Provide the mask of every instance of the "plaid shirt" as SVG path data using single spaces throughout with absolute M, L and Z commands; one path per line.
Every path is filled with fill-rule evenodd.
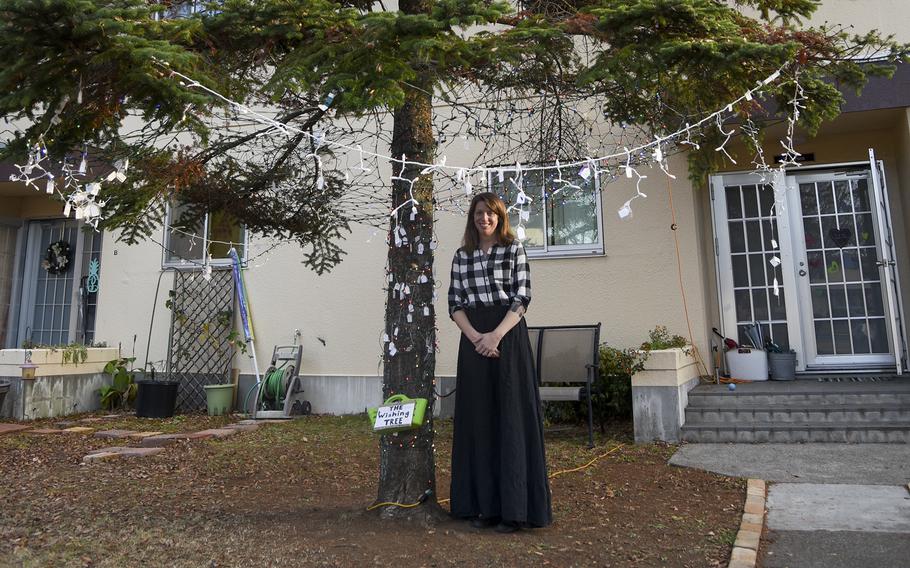
M 451 271 L 451 282 L 448 293 L 448 304 L 450 317 L 459 309 L 481 306 L 522 304 L 526 310 L 531 298 L 530 270 L 524 247 L 516 240 L 510 245 L 493 245 L 488 255 L 479 249 L 470 254 L 459 248 L 453 259 Z

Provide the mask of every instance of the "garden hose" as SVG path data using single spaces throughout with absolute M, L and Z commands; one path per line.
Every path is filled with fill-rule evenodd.
M 272 371 L 266 375 L 263 387 L 263 392 L 265 397 L 272 400 L 277 401 L 283 398 L 283 381 L 285 374 L 284 370 L 279 368 Z

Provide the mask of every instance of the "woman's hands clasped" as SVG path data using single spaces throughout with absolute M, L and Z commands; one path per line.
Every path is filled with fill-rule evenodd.
M 501 338 L 495 332 L 483 333 L 477 333 L 475 337 L 471 339 L 473 345 L 478 353 L 486 357 L 497 358 L 500 356 L 498 348 Z

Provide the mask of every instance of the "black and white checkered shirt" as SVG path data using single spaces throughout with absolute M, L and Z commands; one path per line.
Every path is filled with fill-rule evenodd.
M 451 271 L 451 282 L 448 293 L 449 314 L 450 318 L 457 310 L 470 307 L 521 304 L 527 309 L 531 296 L 530 272 L 526 253 L 522 245 L 516 240 L 510 245 L 493 245 L 488 255 L 479 249 L 470 254 L 459 248 L 453 259 Z

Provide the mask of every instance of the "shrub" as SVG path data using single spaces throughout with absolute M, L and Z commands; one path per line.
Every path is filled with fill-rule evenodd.
M 643 363 L 636 349 L 618 349 L 605 343 L 599 347 L 599 374 L 594 380 L 594 394 L 592 398 L 593 416 L 602 431 L 605 431 L 605 424 L 612 420 L 629 420 L 632 415 L 631 375 L 643 369 Z M 550 423 L 578 423 L 586 420 L 587 401 L 579 402 L 549 402 L 545 404 L 544 417 Z
M 99 390 L 100 399 L 102 408 L 109 410 L 129 408 L 135 401 L 138 387 L 135 381 L 135 372 L 130 368 L 135 359 L 134 357 L 126 358 L 121 357 L 110 361 L 105 365 L 104 372 L 112 376 L 112 384 L 103 386 Z
M 688 346 L 689 342 L 685 337 L 676 334 L 670 335 L 666 326 L 658 325 L 649 332 L 649 340 L 641 344 L 640 349 L 645 352 L 653 350 L 657 350 L 675 348 L 684 348 Z

